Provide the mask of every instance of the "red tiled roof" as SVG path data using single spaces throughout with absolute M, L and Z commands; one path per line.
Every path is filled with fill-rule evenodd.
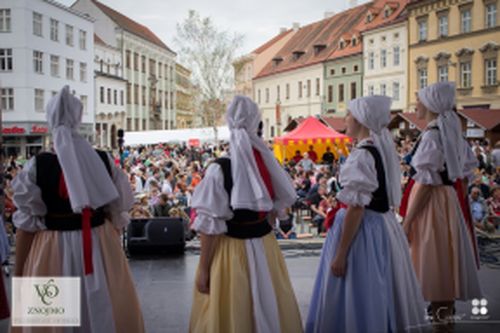
M 111 19 L 118 25 L 125 30 L 142 38 L 152 43 L 173 53 L 175 53 L 165 44 L 150 30 L 145 26 L 136 22 L 128 17 L 105 5 L 95 0 L 92 2 Z
M 416 113 L 399 113 L 395 116 L 399 116 L 408 122 L 416 126 L 417 129 L 421 131 L 424 130 L 427 125 L 425 120 L 418 119 Z
M 339 132 L 345 132 L 346 128 L 345 120 L 343 117 L 323 116 L 321 118 L 326 125 L 335 130 Z
M 372 10 L 372 14 L 377 14 L 372 21 L 368 23 L 364 19 L 364 24 L 362 30 L 363 31 L 371 30 L 396 23 L 406 19 L 404 12 L 410 0 L 394 0 L 390 1 L 384 0 L 376 0 L 374 3 L 374 7 L 378 8 L 377 12 Z M 394 10 L 388 17 L 384 17 L 383 8 L 387 5 Z
M 282 33 L 281 33 L 274 37 L 270 40 L 253 51 L 250 53 L 259 54 L 263 52 L 270 47 L 276 43 L 289 34 L 295 32 L 291 29 L 290 29 L 286 31 Z
M 338 42 L 341 36 L 355 28 L 358 22 L 364 15 L 372 3 L 368 3 L 350 9 L 326 19 L 307 25 L 299 29 L 276 55 L 284 59 L 277 65 L 272 61 L 268 62 L 261 72 L 256 77 L 257 79 L 263 77 L 316 64 L 328 59 L 329 55 L 338 47 Z M 326 45 L 325 49 L 317 53 L 314 51 L 314 45 Z M 306 52 L 297 59 L 294 59 L 293 52 L 297 51 L 301 51 Z
M 486 130 L 490 130 L 499 125 L 500 125 L 500 109 L 464 109 L 462 110 L 458 110 L 458 113 L 466 119 L 473 122 L 481 127 Z

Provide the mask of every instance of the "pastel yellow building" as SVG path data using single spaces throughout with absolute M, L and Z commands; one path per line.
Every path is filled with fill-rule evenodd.
M 455 81 L 457 85 L 457 108 L 500 108 L 500 92 L 497 68 L 500 48 L 500 31 L 498 7 L 499 0 L 412 0 L 408 6 L 409 64 L 408 89 L 410 109 L 414 107 L 416 100 L 415 93 L 418 89 L 439 81 Z

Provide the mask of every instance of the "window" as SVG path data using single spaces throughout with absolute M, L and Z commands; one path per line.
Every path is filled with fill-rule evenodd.
M 342 74 L 345 74 L 346 72 L 346 67 L 342 67 L 341 70 Z
M 489 86 L 496 85 L 497 83 L 497 63 L 496 59 L 486 59 L 485 62 L 485 85 Z
M 400 64 L 400 48 L 399 46 L 395 46 L 394 48 L 393 46 L 393 65 L 395 66 L 399 66 Z
M 73 34 L 73 26 L 69 25 L 66 25 L 65 29 L 66 31 L 66 44 L 70 46 L 72 46 L 74 45 Z
M 107 104 L 111 105 L 112 104 L 111 93 L 111 89 L 109 88 L 107 88 Z
M 356 72 L 358 72 L 359 68 L 358 65 L 354 65 L 353 67 L 353 71 Z
M 50 39 L 53 41 L 59 41 L 59 36 L 58 31 L 59 23 L 58 21 L 54 19 L 50 19 Z
M 387 8 L 384 10 L 384 18 L 388 18 L 391 14 L 392 13 L 391 9 Z
M 427 39 L 427 20 L 425 19 L 423 19 L 418 22 L 418 31 L 419 41 L 426 41 Z
M 394 39 L 398 39 L 399 37 L 399 33 L 394 33 L 393 37 Z
M 159 62 L 158 65 L 158 77 L 161 78 L 162 78 L 162 72 L 163 66 L 161 62 Z
M 70 80 L 73 80 L 74 76 L 74 61 L 70 59 L 66 59 L 66 78 Z
M 373 96 L 374 94 L 374 87 L 373 85 L 369 85 L 368 88 L 368 94 L 369 96 Z
M 497 7 L 496 3 L 490 3 L 488 4 L 487 4 L 485 9 L 486 11 L 486 28 L 491 28 L 496 26 Z
M 86 63 L 80 63 L 80 81 L 82 82 L 86 82 L 87 80 L 87 67 Z
M 145 106 L 146 106 L 146 87 L 144 86 L 143 85 L 141 89 L 142 95 L 142 105 Z M 108 99 L 109 99 L 109 103 L 111 103 L 110 98 L 110 93 Z
M 79 46 L 81 50 L 86 50 L 86 35 L 87 35 L 86 31 L 80 30 L 79 33 Z
M 427 70 L 426 68 L 422 68 L 418 70 L 418 75 L 419 89 L 421 89 L 427 87 Z
M 287 100 L 290 99 L 290 86 L 287 82 L 286 87 L 286 98 Z
M 258 104 L 261 104 L 261 91 L 259 88 L 258 93 Z
M 35 73 L 43 74 L 43 52 L 37 51 L 33 51 L 33 59 L 34 69 Z
M 328 103 L 332 103 L 333 101 L 333 85 L 329 85 L 328 88 Z
M 339 90 L 338 97 L 339 102 L 344 102 L 344 84 L 339 84 L 338 89 Z
M 13 64 L 12 49 L 0 49 L 0 71 L 11 71 L 13 68 Z
M 386 96 L 387 94 L 386 89 L 386 85 L 387 84 L 384 83 L 380 84 L 380 95 Z
M 330 75 L 332 76 L 335 75 L 335 69 L 331 69 L 330 71 Z
M 126 50 L 126 67 L 127 69 L 131 69 L 131 54 L 130 50 Z M 102 67 L 101 70 L 102 72 Z
M 43 26 L 43 18 L 42 14 L 35 12 L 33 12 L 33 34 L 37 36 L 42 36 Z
M 471 75 L 471 62 L 462 62 L 464 63 L 460 63 L 460 79 L 461 87 L 464 88 L 469 88 L 472 86 Z
M 438 66 L 438 78 L 439 82 L 447 82 L 448 80 L 448 66 L 446 65 L 440 65 L 442 66 Z
M 35 109 L 36 112 L 43 112 L 44 110 L 44 90 L 40 89 L 35 89 L 34 101 Z
M 374 68 L 374 52 L 370 52 L 368 58 L 368 69 L 373 70 Z
M 266 88 L 265 91 L 265 102 L 268 103 L 269 103 L 270 99 L 270 95 L 269 88 Z
M 301 98 L 302 98 L 302 94 L 303 88 L 302 81 L 299 81 L 298 84 L 298 97 Z
M 0 9 L 0 32 L 10 32 L 11 30 L 11 15 L 10 9 Z
M 150 73 L 155 75 L 156 73 L 156 63 L 154 59 L 149 59 L 149 71 Z
M 270 129 L 270 136 L 273 137 L 274 137 L 274 134 L 275 130 L 274 126 L 271 126 Z
M 351 86 L 350 98 L 351 100 L 357 98 L 356 83 L 357 82 L 351 82 L 350 88 Z
M 319 96 L 320 94 L 320 79 L 318 78 L 316 78 L 316 94 L 314 95 Z
M 392 88 L 393 98 L 394 101 L 399 101 L 400 97 L 400 86 L 399 82 L 393 82 Z
M 280 87 L 278 84 L 277 89 L 277 100 L 280 101 Z
M 307 80 L 307 97 L 310 97 L 311 95 L 311 80 Z
M 132 88 L 131 83 L 127 83 L 126 87 L 127 99 L 127 104 L 131 104 L 132 96 Z M 104 96 L 104 88 L 101 87 L 101 101 L 103 104 Z
M 438 35 L 439 37 L 443 37 L 448 36 L 448 17 L 447 13 L 445 14 L 441 14 L 439 17 L 439 22 L 438 26 L 439 28 Z
M 113 99 L 114 103 L 112 104 L 117 105 L 118 105 L 118 93 L 116 89 L 113 92 Z
M 51 66 L 51 75 L 55 77 L 58 77 L 59 75 L 59 56 L 52 55 L 50 56 Z
M 124 104 L 124 92 L 122 89 L 120 92 L 120 105 L 123 106 Z
M 387 53 L 386 49 L 382 49 L 381 52 L 381 56 L 380 60 L 381 68 L 385 68 L 387 64 Z
M 142 73 L 145 73 L 146 71 L 146 58 L 147 57 L 143 56 L 141 58 L 141 69 Z
M 103 104 L 105 103 L 105 89 L 102 85 L 100 88 L 100 103 Z
M 53 96 L 57 95 L 58 92 L 56 91 L 52 91 L 51 93 L 51 97 L 55 97 Z
M 462 33 L 466 33 L 470 32 L 472 27 L 471 28 L 472 19 L 471 15 L 471 11 L 470 9 L 466 9 L 461 11 L 461 31 Z
M 87 103 L 88 99 L 87 96 L 83 95 L 81 95 L 80 98 L 81 104 L 82 102 L 83 113 L 86 114 L 87 114 L 87 109 L 88 111 L 87 107 L 88 101 Z
M 1 109 L 9 111 L 14 110 L 14 89 L 12 88 L 2 88 L 1 90 L 0 88 L 1 105 Z

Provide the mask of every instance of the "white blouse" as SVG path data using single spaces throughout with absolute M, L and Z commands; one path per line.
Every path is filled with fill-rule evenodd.
M 13 216 L 13 222 L 16 227 L 27 232 L 35 232 L 46 229 L 44 217 L 47 213 L 47 209 L 43 200 L 41 190 L 36 183 L 36 160 L 35 157 L 27 162 L 23 169 L 13 180 L 12 185 L 14 193 L 13 200 L 17 209 Z M 120 197 L 107 205 L 106 210 L 111 217 L 111 221 L 116 228 L 123 228 L 130 222 L 129 215 L 129 210 L 132 208 L 134 201 L 133 193 L 128 179 L 124 172 L 117 167 L 111 159 L 108 160 L 111 167 L 112 178 Z
M 426 129 L 422 136 L 420 143 L 412 159 L 411 164 L 416 171 L 416 174 L 412 177 L 416 182 L 427 185 L 442 185 L 443 183 L 440 174 L 444 169 L 445 161 L 443 148 L 438 130 L 434 130 Z M 474 170 L 478 164 L 477 158 L 474 155 L 468 143 L 464 142 L 463 146 L 465 150 L 462 152 L 463 162 L 463 169 L 464 177 L 470 177 L 474 174 Z M 437 125 L 434 120 L 433 122 L 429 123 L 428 127 Z
M 202 181 L 196 187 L 191 200 L 191 207 L 196 210 L 196 216 L 192 227 L 195 231 L 210 235 L 214 235 L 223 234 L 227 232 L 226 220 L 230 220 L 234 215 L 229 206 L 229 197 L 224 186 L 224 177 L 220 165 L 216 163 L 212 163 L 208 168 Z
M 367 144 L 371 141 L 369 138 L 359 142 L 355 149 L 351 153 L 341 168 L 339 177 L 342 189 L 337 195 L 337 199 L 347 205 L 366 207 L 371 202 L 373 192 L 379 187 L 374 158 L 368 150 L 359 148 Z

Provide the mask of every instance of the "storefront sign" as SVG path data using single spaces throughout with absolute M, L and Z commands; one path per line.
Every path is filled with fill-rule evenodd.
M 471 128 L 467 129 L 466 136 L 468 138 L 484 138 L 485 136 L 485 131 L 484 129 L 480 129 L 476 128 L 477 129 L 469 129 Z
M 36 134 L 44 134 L 48 133 L 48 128 L 43 126 L 42 126 L 33 125 L 31 128 L 31 133 Z
M 25 134 L 26 132 L 25 128 L 20 127 L 16 126 L 11 126 L 13 127 L 5 127 L 2 129 L 2 133 L 5 135 L 12 135 Z

